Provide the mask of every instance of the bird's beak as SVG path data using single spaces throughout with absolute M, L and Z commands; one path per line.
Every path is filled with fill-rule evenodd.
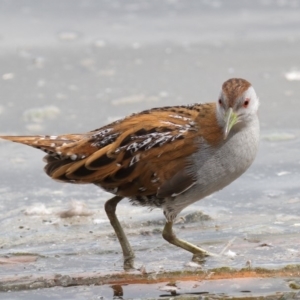
M 238 119 L 236 113 L 234 113 L 232 108 L 231 107 L 226 111 L 225 118 L 225 125 L 224 136 L 224 140 L 227 139 L 229 133 L 232 128 L 237 122 Z

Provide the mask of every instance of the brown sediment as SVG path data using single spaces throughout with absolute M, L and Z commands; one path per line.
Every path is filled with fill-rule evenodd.
M 132 272 L 104 273 L 87 272 L 85 273 L 76 273 L 68 275 L 52 274 L 47 274 L 38 276 L 34 275 L 21 276 L 17 275 L 3 276 L 0 280 L 0 291 L 9 291 L 25 290 L 41 288 L 48 288 L 57 286 L 61 286 L 65 287 L 70 286 L 93 285 L 99 285 L 112 284 L 116 285 L 141 284 L 152 284 L 164 282 L 187 281 L 198 281 L 209 280 L 228 279 L 251 278 L 277 278 L 300 277 L 300 265 L 289 265 L 279 269 L 251 268 L 238 269 L 239 270 L 226 267 L 218 268 L 204 271 L 200 270 L 194 271 L 184 271 L 153 273 L 146 273 L 142 274 L 137 271 Z

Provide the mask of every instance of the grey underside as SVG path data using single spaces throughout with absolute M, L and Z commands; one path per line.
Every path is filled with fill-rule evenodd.
M 162 206 L 167 219 L 170 220 L 174 219 L 180 211 L 189 205 L 223 188 L 236 179 L 247 170 L 252 163 L 257 153 L 259 141 L 259 123 L 258 118 L 255 118 L 243 128 L 234 128 L 226 140 L 218 147 L 209 146 L 203 138 L 199 139 L 199 151 L 190 157 L 191 162 L 187 170 L 189 173 L 196 174 L 197 179 L 196 184 L 186 191 L 174 198 L 166 198 Z

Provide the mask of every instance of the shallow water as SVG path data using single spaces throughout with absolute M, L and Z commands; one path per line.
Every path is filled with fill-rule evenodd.
M 57 287 L 40 290 L 15 292 L 8 294 L 6 299 L 25 299 L 30 296 L 33 299 L 59 299 L 141 299 L 141 297 L 144 299 L 176 299 L 186 300 L 207 299 L 224 299 L 228 293 L 235 299 L 298 299 L 300 293 L 288 287 L 295 282 L 284 279 L 265 279 L 247 278 L 245 279 L 227 280 L 193 281 L 172 283 L 164 282 L 153 284 L 105 285 L 89 287 L 85 286 L 81 286 L 68 288 Z M 273 292 L 280 290 L 280 292 Z
M 260 114 L 262 134 L 259 154 L 250 170 L 224 190 L 187 208 L 182 213 L 175 228 L 179 236 L 219 255 L 209 259 L 201 266 L 191 264 L 191 255 L 166 243 L 160 235 L 165 220 L 161 211 L 131 206 L 126 199 L 118 206 L 118 214 L 136 254 L 136 267 L 144 273 L 220 268 L 226 266 L 238 269 L 248 266 L 274 269 L 300 263 L 299 227 L 300 195 L 299 189 L 300 141 L 299 99 L 300 85 L 297 75 L 300 68 L 300 25 L 298 1 L 233 1 L 222 2 L 216 1 L 162 1 L 158 2 L 134 1 L 125 4 L 118 1 L 62 1 L 58 4 L 28 0 L 19 7 L 8 1 L 0 3 L 0 71 L 0 134 L 53 134 L 89 131 L 130 113 L 156 106 L 214 101 L 218 95 L 221 83 L 231 77 L 243 77 L 252 82 L 261 100 Z M 122 271 L 122 258 L 120 249 L 103 209 L 103 205 L 110 195 L 93 186 L 76 186 L 52 182 L 43 172 L 42 152 L 0 140 L 0 220 L 2 233 L 0 239 L 0 282 L 5 291 L 5 279 L 14 276 L 21 279 L 32 274 L 44 276 L 97 272 L 108 274 Z M 100 294 L 109 299 L 112 289 L 108 286 L 84 287 L 16 292 L 0 295 L 11 299 L 61 295 L 66 299 L 87 294 L 96 299 Z M 238 297 L 241 289 L 249 289 L 256 295 L 264 295 L 255 285 L 256 279 L 249 279 L 250 287 L 233 290 L 216 281 L 208 282 L 203 290 L 213 293 L 224 293 Z M 159 285 L 131 285 L 124 287 L 126 298 L 159 297 Z M 271 287 L 269 294 L 289 291 L 282 279 L 264 279 Z M 69 218 L 60 218 L 73 202 L 73 207 L 79 207 L 88 215 Z M 184 293 L 192 292 L 189 283 L 185 283 Z M 241 284 L 239 280 L 230 280 L 230 285 Z

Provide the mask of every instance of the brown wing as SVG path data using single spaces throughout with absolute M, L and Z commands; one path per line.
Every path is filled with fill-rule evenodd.
M 198 144 L 194 141 L 202 135 L 204 129 L 199 127 L 199 118 L 203 119 L 200 123 L 206 122 L 206 130 L 210 131 L 212 137 L 220 132 L 220 128 L 212 122 L 207 123 L 207 114 L 214 115 L 215 104 L 169 107 L 153 109 L 136 114 L 98 129 L 82 135 L 73 135 L 29 137 L 3 137 L 13 141 L 23 143 L 40 149 L 48 153 L 45 159 L 47 163 L 45 170 L 48 175 L 54 179 L 77 183 L 95 183 L 107 190 L 122 196 L 140 196 L 157 194 L 161 197 L 172 196 L 188 189 L 195 181 L 194 173 L 187 175 L 182 170 L 186 169 L 187 158 L 197 150 Z

